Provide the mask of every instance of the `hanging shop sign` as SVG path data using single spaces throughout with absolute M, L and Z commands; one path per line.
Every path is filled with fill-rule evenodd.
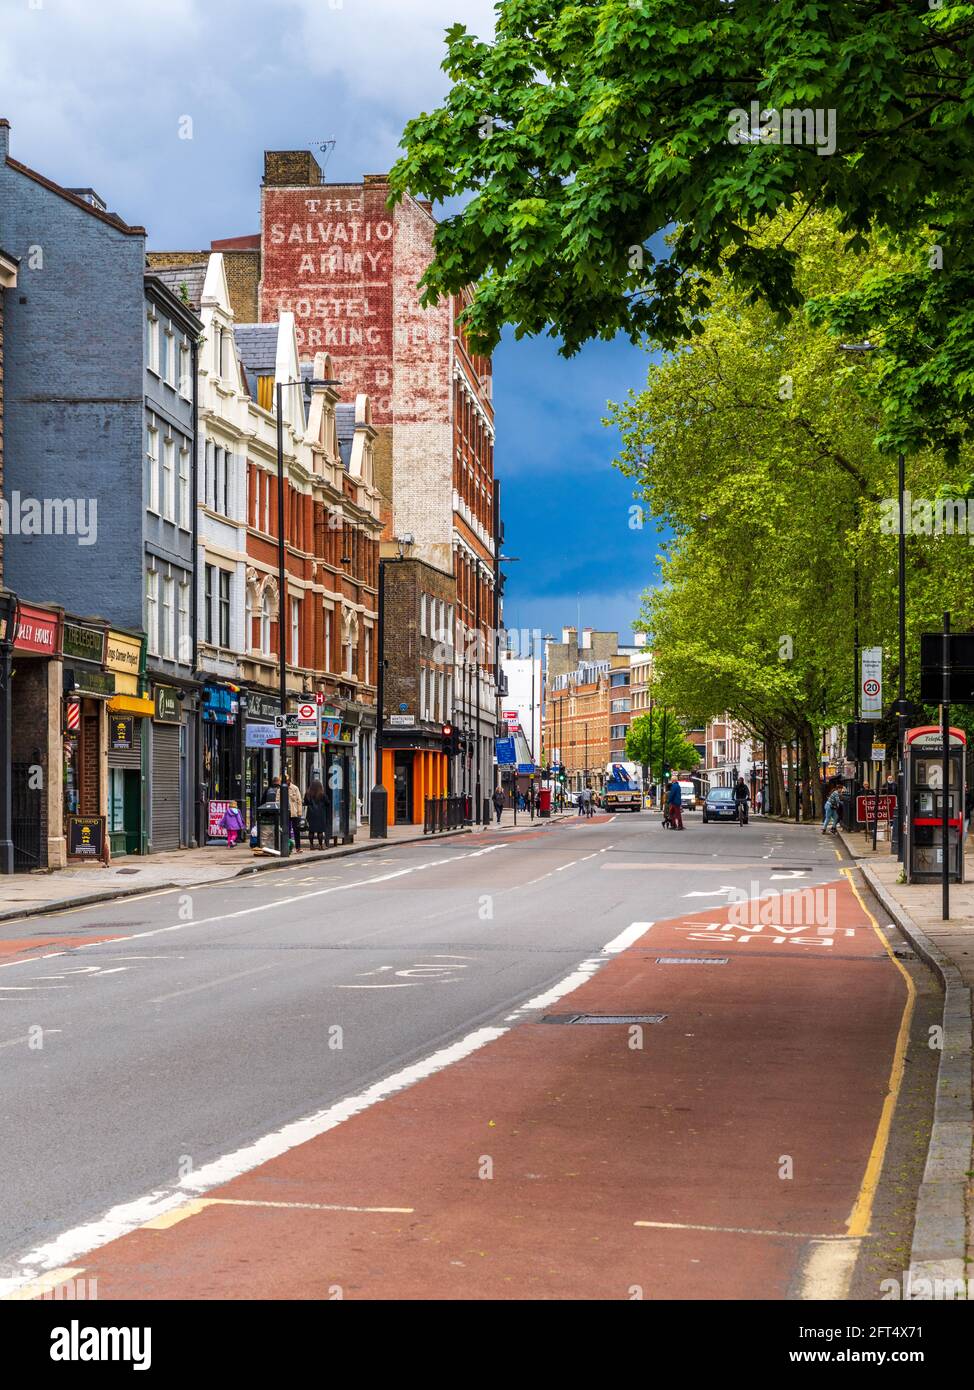
M 249 691 L 247 697 L 247 713 L 248 719 L 267 723 L 272 723 L 281 710 L 280 697 L 273 697 L 259 692 Z
M 157 722 L 162 723 L 179 724 L 181 717 L 181 703 L 180 692 L 172 687 L 157 684 L 154 688 L 154 697 L 155 705 L 153 719 Z
M 16 650 L 38 653 L 49 656 L 55 655 L 58 649 L 58 629 L 59 615 L 21 603 L 19 609 L 17 631 L 14 646 Z
M 114 697 L 116 689 L 114 673 L 105 672 L 91 667 L 78 666 L 64 670 L 64 688 L 65 694 L 105 699 Z
M 141 669 L 142 638 L 114 631 L 108 631 L 105 661 L 107 669 L 116 673 L 116 689 L 119 694 L 136 697 L 140 695 L 139 684 L 139 677 Z
M 204 721 L 227 724 L 235 724 L 239 713 L 239 686 L 208 685 L 203 687 L 202 698 L 202 716 Z
M 105 629 L 65 621 L 62 630 L 62 651 L 65 659 L 91 662 L 100 667 L 104 659 Z
M 105 823 L 104 817 L 86 817 L 71 815 L 68 818 L 68 855 L 75 858 L 86 859 L 98 859 L 103 858 Z
M 134 745 L 134 716 L 122 716 L 111 714 L 109 726 L 110 734 L 110 747 L 112 751 L 131 751 Z
M 254 723 L 248 722 L 245 731 L 245 747 L 253 749 L 258 749 L 279 746 L 279 739 L 275 726 L 270 723 Z

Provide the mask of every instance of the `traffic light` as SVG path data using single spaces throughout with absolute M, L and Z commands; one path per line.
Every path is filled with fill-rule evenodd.
M 447 755 L 455 756 L 460 752 L 461 744 L 461 737 L 459 729 L 451 723 L 445 723 L 440 727 L 443 740 L 443 750 Z

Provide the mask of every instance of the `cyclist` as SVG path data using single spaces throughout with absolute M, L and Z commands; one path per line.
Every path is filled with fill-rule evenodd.
M 734 787 L 734 799 L 739 821 L 742 825 L 747 823 L 748 814 L 749 791 L 744 778 L 740 777 Z

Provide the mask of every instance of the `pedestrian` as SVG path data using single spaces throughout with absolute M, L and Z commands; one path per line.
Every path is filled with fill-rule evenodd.
M 239 836 L 245 828 L 245 823 L 235 800 L 231 801 L 220 822 L 220 826 L 227 831 L 227 844 L 229 849 L 235 847 Z
M 274 776 L 266 788 L 261 799 L 261 805 L 279 803 L 280 797 L 280 776 Z
M 585 806 L 585 789 L 581 788 L 577 794 L 578 815 L 583 817 L 586 813 Z
M 313 848 L 316 837 L 320 849 L 326 848 L 328 839 L 328 813 L 330 806 L 323 784 L 319 779 L 315 779 L 310 784 L 304 799 L 305 814 L 309 840 L 309 848 Z
M 528 788 L 527 804 L 531 819 L 534 820 L 536 805 L 536 797 L 534 785 L 532 784 Z
M 590 785 L 586 790 L 586 815 L 590 818 L 594 815 L 595 805 L 595 794 Z
M 504 792 L 501 786 L 499 785 L 494 788 L 492 799 L 496 815 L 496 824 L 500 823 L 505 800 Z
M 757 789 L 755 800 L 755 807 L 756 813 L 760 815 L 763 813 L 764 798 L 764 792 L 762 786 Z
M 825 811 L 821 833 L 825 834 L 827 830 L 835 835 L 840 820 L 841 806 L 841 795 L 839 786 L 834 786 L 826 801 L 825 806 Z
M 295 853 L 301 853 L 301 845 L 300 834 L 303 811 L 303 799 L 298 784 L 293 779 L 289 779 L 287 786 L 289 822 L 291 839 Z
M 673 828 L 681 831 L 685 828 L 682 820 L 682 792 L 679 782 L 674 779 L 670 785 L 667 797 L 671 824 Z

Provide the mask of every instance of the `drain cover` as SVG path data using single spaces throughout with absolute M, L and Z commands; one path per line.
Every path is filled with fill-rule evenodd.
M 710 957 L 694 956 L 692 957 L 665 957 L 657 958 L 657 964 L 668 964 L 683 965 L 696 964 L 723 965 L 728 963 L 729 957 Z
M 664 1014 L 604 1015 L 580 1014 L 568 1014 L 564 1015 L 547 1015 L 542 1018 L 541 1022 L 557 1024 L 582 1024 L 586 1025 L 603 1024 L 628 1025 L 643 1024 L 656 1024 L 661 1022 L 668 1016 Z

